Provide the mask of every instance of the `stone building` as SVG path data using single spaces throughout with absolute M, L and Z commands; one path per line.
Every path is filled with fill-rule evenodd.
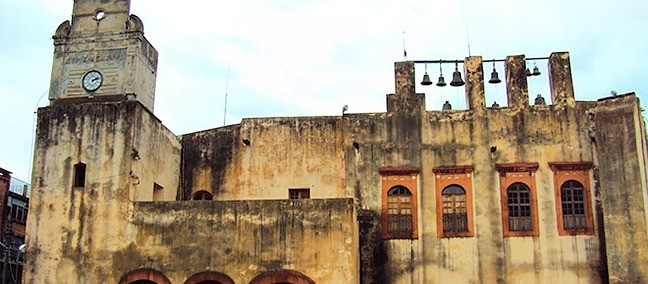
M 529 105 L 525 55 L 509 56 L 504 61 L 508 105 L 485 107 L 483 59 L 478 55 L 462 59 L 467 109 L 426 111 L 424 94 L 415 93 L 415 61 L 395 62 L 395 93 L 387 95 L 387 112 L 321 117 L 260 118 L 244 119 L 239 124 L 176 136 L 153 115 L 157 52 L 145 38 L 141 20 L 129 12 L 129 0 L 75 0 L 72 21 L 64 21 L 56 31 L 49 106 L 39 109 L 28 229 L 25 283 L 518 283 L 550 282 L 569 283 L 647 283 L 648 271 L 640 264 L 648 261 L 648 227 L 645 129 L 637 96 L 628 94 L 591 101 L 575 101 L 568 53 L 556 52 L 547 57 L 551 96 L 546 104 Z

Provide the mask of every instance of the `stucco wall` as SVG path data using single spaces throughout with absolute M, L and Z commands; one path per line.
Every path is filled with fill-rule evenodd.
M 294 201 L 285 200 L 223 201 L 195 201 L 135 203 L 132 218 L 133 234 L 128 247 L 115 253 L 112 259 L 113 270 L 125 272 L 141 267 L 152 267 L 162 272 L 174 283 L 182 283 L 193 274 L 205 271 L 217 271 L 228 275 L 237 283 L 247 283 L 262 272 L 283 269 L 289 269 L 301 272 L 318 283 L 359 283 L 357 227 L 353 199 L 311 199 Z
M 27 224 L 28 228 L 27 245 L 29 249 L 27 260 L 26 283 L 98 283 L 90 279 L 100 279 L 114 273 L 97 260 L 108 257 L 111 250 L 123 248 L 122 237 L 127 234 L 128 228 L 122 224 L 127 219 L 131 198 L 150 200 L 154 181 L 164 185 L 169 200 L 174 200 L 178 188 L 179 172 L 179 142 L 156 118 L 137 102 L 73 105 L 57 105 L 39 109 L 37 133 L 29 214 Z M 74 167 L 77 163 L 86 163 L 85 183 L 83 187 L 73 187 Z M 133 148 L 138 150 L 140 159 L 133 157 Z
M 593 102 L 564 103 L 553 105 L 528 106 L 528 100 L 517 98 L 526 96 L 526 81 L 518 78 L 510 81 L 521 86 L 512 86 L 511 102 L 520 104 L 501 108 L 484 108 L 483 103 L 483 89 L 467 85 L 467 99 L 472 101 L 473 109 L 465 110 L 423 112 L 412 86 L 413 76 L 407 82 L 409 63 L 397 63 L 396 68 L 396 94 L 388 95 L 388 112 L 383 114 L 367 114 L 345 115 L 345 139 L 346 185 L 349 191 L 353 190 L 367 220 L 361 235 L 363 280 L 373 283 L 383 281 L 387 283 L 496 282 L 516 283 L 526 281 L 565 281 L 585 283 L 599 282 L 607 276 L 605 253 L 602 249 L 600 230 L 591 235 L 559 236 L 557 227 L 554 180 L 548 162 L 568 162 L 595 161 L 591 140 L 594 126 L 593 116 L 597 103 Z M 499 177 L 495 163 L 537 162 L 540 166 L 535 175 L 536 195 L 538 201 L 539 237 L 503 237 L 503 226 Z M 381 200 L 379 167 L 420 167 L 418 191 L 418 238 L 410 240 L 383 240 L 380 221 Z M 475 236 L 460 238 L 438 238 L 435 178 L 433 167 L 474 166 L 472 184 L 473 188 Z M 590 201 L 596 221 L 595 229 L 601 229 L 599 192 L 592 188 Z M 595 163 L 589 182 L 593 185 L 598 181 L 593 174 L 599 165 Z M 471 72 L 467 80 L 478 81 Z M 562 97 L 574 96 L 563 92 Z M 512 60 L 524 60 L 515 56 Z
M 241 124 L 183 135 L 182 140 L 183 169 L 182 178 L 185 199 L 197 190 L 206 190 L 214 194 L 214 199 L 221 200 L 246 199 L 288 199 L 288 188 L 309 188 L 311 198 L 351 197 L 353 193 L 345 191 L 344 180 L 345 165 L 343 161 L 344 153 L 342 144 L 343 130 L 340 117 L 292 117 L 290 118 L 262 118 L 244 119 Z
M 645 283 L 648 279 L 648 271 L 638 264 L 648 262 L 648 237 L 647 206 L 648 192 L 646 186 L 646 134 L 640 111 L 640 106 L 637 98 L 633 94 L 600 100 L 595 118 L 596 142 L 598 157 L 600 165 L 599 169 L 601 193 L 605 213 L 604 218 L 606 243 L 608 254 L 608 265 L 610 273 L 610 283 Z

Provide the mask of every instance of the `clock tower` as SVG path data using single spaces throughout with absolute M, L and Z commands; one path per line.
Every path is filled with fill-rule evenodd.
M 158 53 L 145 38 L 143 24 L 137 16 L 130 14 L 130 0 L 74 0 L 72 19 L 64 22 L 58 27 L 53 37 L 55 47 L 49 95 L 51 104 L 81 103 L 90 102 L 137 100 L 152 112 L 154 105 L 154 96 Z

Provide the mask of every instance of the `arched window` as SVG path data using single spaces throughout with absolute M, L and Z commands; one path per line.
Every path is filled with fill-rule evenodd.
M 130 271 L 124 274 L 118 284 L 170 284 L 169 279 L 165 275 L 158 271 L 154 269 L 148 268 L 142 268 Z
M 203 272 L 197 273 L 187 279 L 183 284 L 234 284 L 234 281 L 230 277 L 225 274 L 219 272 L 211 271 L 207 271 Z
M 281 270 L 264 272 L 253 279 L 249 284 L 314 284 L 315 282 L 307 276 L 299 272 L 292 270 L 281 269 Z
M 509 231 L 532 231 L 533 229 L 531 192 L 528 186 L 523 183 L 517 182 L 510 185 L 507 189 L 507 201 L 508 215 Z
M 403 234 L 411 235 L 413 231 L 412 220 L 412 194 L 409 189 L 403 186 L 395 186 L 387 191 L 387 215 L 388 213 L 387 228 L 389 233 L 398 235 Z
M 561 189 L 561 199 L 563 223 L 564 229 L 570 229 L 574 230 L 583 229 L 588 229 L 586 214 L 584 187 L 580 182 L 573 180 L 569 180 L 562 184 Z
M 594 234 L 594 223 L 591 203 L 590 182 L 590 171 L 593 165 L 593 162 L 550 162 L 549 165 L 554 174 L 554 185 L 558 234 L 561 236 Z
M 199 190 L 192 194 L 192 200 L 213 200 L 213 195 L 209 192 L 205 190 Z
M 443 210 L 442 208 L 443 232 L 446 233 L 468 232 L 467 208 L 466 201 L 466 191 L 461 186 L 455 185 L 450 185 L 443 189 L 442 194 L 442 202 Z

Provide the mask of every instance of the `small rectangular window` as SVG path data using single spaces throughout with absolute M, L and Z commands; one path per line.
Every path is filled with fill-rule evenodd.
M 163 197 L 163 187 L 156 183 L 154 183 L 153 188 L 153 201 L 161 201 Z
M 301 188 L 299 189 L 289 189 L 289 199 L 309 199 L 310 197 L 310 189 L 308 188 Z
M 73 187 L 85 187 L 86 166 L 84 163 L 79 163 L 75 165 L 74 166 L 74 176 Z

